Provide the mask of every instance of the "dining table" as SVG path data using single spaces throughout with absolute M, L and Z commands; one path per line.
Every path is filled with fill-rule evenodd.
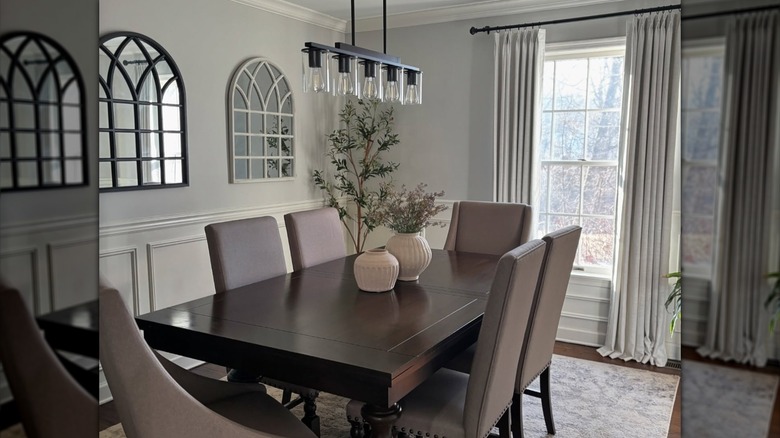
M 375 437 L 389 437 L 393 426 L 403 413 L 399 401 L 449 361 L 476 341 L 499 256 L 433 249 L 431 263 L 416 281 L 397 281 L 393 290 L 379 293 L 360 291 L 353 273 L 354 255 L 137 316 L 136 320 L 148 344 L 155 349 L 232 368 L 255 372 L 266 377 L 365 402 L 363 414 Z

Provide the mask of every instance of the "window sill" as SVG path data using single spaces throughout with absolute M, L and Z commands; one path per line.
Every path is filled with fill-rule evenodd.
M 589 286 L 609 288 L 611 285 L 611 275 L 607 274 L 600 274 L 581 271 L 572 271 L 570 283 Z

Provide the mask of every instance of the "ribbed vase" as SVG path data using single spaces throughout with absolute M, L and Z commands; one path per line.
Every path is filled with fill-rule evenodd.
M 366 251 L 358 256 L 355 260 L 353 269 L 356 281 L 361 290 L 369 292 L 382 292 L 392 290 L 395 284 L 399 274 L 399 263 L 397 259 L 385 249 L 372 249 Z
M 414 281 L 418 279 L 420 274 L 427 268 L 431 261 L 432 257 L 432 253 L 427 240 L 418 233 L 397 233 L 389 239 L 386 245 L 386 249 L 398 259 L 400 269 L 398 280 L 403 281 Z

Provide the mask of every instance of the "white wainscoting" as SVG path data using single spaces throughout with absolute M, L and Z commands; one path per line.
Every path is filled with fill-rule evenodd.
M 2 244 L 0 251 L 0 275 L 6 283 L 20 292 L 27 306 L 33 314 L 37 315 L 64 308 L 97 297 L 96 267 L 97 253 L 97 216 L 81 216 L 80 217 L 53 219 L 21 224 L 6 224 L 0 228 L 0 240 Z M 13 399 L 5 377 L 0 370 L 0 405 Z

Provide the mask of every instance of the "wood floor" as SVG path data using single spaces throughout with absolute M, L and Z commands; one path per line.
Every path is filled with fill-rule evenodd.
M 680 375 L 680 370 L 671 368 L 660 368 L 650 365 L 641 364 L 634 362 L 625 362 L 604 358 L 597 352 L 595 347 L 591 347 L 561 342 L 556 342 L 554 353 L 561 355 L 639 369 L 667 374 Z M 678 385 L 668 437 L 677 438 L 681 437 L 681 419 L 680 386 Z M 113 402 L 109 402 L 100 407 L 100 429 L 102 430 L 120 422 L 116 409 Z M 196 373 L 213 378 L 220 378 L 225 376 L 225 368 L 207 363 L 192 370 Z

